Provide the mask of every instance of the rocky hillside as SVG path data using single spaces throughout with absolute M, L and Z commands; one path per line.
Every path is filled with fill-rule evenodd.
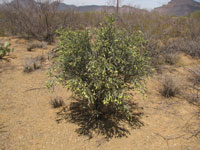
M 200 2 L 199 2 L 192 0 L 171 0 L 168 4 L 154 9 L 154 11 L 156 11 L 160 13 L 165 14 L 179 16 L 185 16 L 196 11 L 199 11 L 200 9 Z

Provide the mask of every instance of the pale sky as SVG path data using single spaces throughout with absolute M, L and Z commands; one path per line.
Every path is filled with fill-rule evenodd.
M 152 9 L 153 8 L 158 7 L 164 4 L 166 4 L 171 0 L 122 0 L 122 5 L 127 5 L 136 6 L 142 8 Z M 106 5 L 111 4 L 113 0 L 65 0 L 63 1 L 67 4 L 73 4 L 78 6 L 83 5 Z
M 120 0 L 122 1 L 122 5 L 127 5 L 136 6 L 141 8 L 152 9 L 156 7 L 158 7 L 168 3 L 171 0 Z M 65 0 L 63 1 L 67 4 L 71 4 L 79 6 L 82 5 L 106 5 L 111 4 L 111 1 L 117 1 L 115 0 Z M 200 0 L 194 0 L 199 2 L 200 2 Z
M 140 8 L 153 9 L 153 8 L 161 6 L 168 3 L 171 0 L 120 0 L 122 1 L 121 5 L 128 5 L 135 6 Z M 112 1 L 117 1 L 115 0 L 60 0 L 63 2 L 67 4 L 70 4 L 78 6 L 85 5 L 111 5 L 113 4 Z M 200 2 L 200 0 L 194 0 L 199 2 Z M 4 0 L 0 0 L 0 4 L 2 1 Z

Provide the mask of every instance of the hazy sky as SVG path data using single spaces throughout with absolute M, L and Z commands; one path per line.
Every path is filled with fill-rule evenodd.
M 122 0 L 122 5 L 129 4 L 127 5 L 138 6 L 142 8 L 146 8 L 149 9 L 160 6 L 164 4 L 166 4 L 171 0 Z M 65 0 L 63 1 L 67 4 L 82 5 L 104 5 L 111 4 L 112 0 Z
M 122 5 L 127 5 L 127 4 L 132 6 L 136 6 L 142 8 L 150 9 L 161 6 L 164 4 L 166 4 L 171 0 L 120 0 L 122 1 Z M 116 1 L 114 0 L 65 0 L 63 1 L 67 4 L 73 4 L 78 6 L 83 5 L 106 5 L 111 4 L 111 1 Z M 194 0 L 199 2 L 200 2 L 200 0 Z
M 150 9 L 161 6 L 161 5 L 166 4 L 171 0 L 120 0 L 123 2 L 120 4 L 124 5 L 128 5 L 135 6 L 142 8 Z M 112 1 L 117 1 L 115 0 L 60 0 L 63 2 L 67 4 L 71 4 L 79 6 L 82 5 L 111 5 L 112 3 Z M 199 2 L 200 2 L 200 0 L 194 0 Z M 2 1 L 4 0 L 0 0 L 0 4 Z

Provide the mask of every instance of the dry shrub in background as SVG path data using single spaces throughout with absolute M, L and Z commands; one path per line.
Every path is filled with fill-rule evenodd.
M 186 97 L 186 98 L 189 102 L 190 103 L 194 105 L 199 107 L 200 109 L 200 66 L 197 66 L 193 69 L 188 69 L 190 73 L 190 75 L 189 79 L 191 82 L 189 86 L 188 87 L 188 91 L 190 92 L 187 92 Z
M 169 98 L 177 96 L 180 92 L 181 87 L 180 86 L 178 82 L 177 78 L 176 78 L 172 76 L 165 76 L 162 82 L 162 88 L 160 92 L 162 95 L 163 96 L 167 98 Z
M 197 66 L 193 69 L 188 69 L 191 75 L 189 79 L 191 80 L 189 81 L 191 81 L 189 86 L 187 86 L 188 89 L 185 97 L 189 103 L 196 107 L 197 108 L 194 114 L 194 115 L 197 119 L 198 122 L 196 122 L 192 125 L 194 125 L 193 129 L 192 127 L 189 128 L 191 133 L 192 133 L 191 137 L 200 138 L 200 66 Z
M 24 1 L 23 2 L 17 0 L 12 2 L 8 1 L 4 4 L 2 11 L 0 11 L 0 23 L 1 27 L 7 27 L 3 30 L 9 34 L 13 35 L 17 35 L 28 38 L 33 38 L 42 41 L 46 41 L 50 43 L 54 41 L 56 36 L 56 30 L 60 28 L 83 29 L 87 27 L 94 26 L 98 26 L 99 22 L 103 20 L 105 14 L 102 12 L 80 12 L 73 10 L 62 10 L 60 4 L 60 0 L 48 0 Z M 2 13 L 2 19 L 1 18 Z
M 45 61 L 45 58 L 42 54 L 41 56 L 33 57 L 35 58 L 31 57 L 25 58 L 24 66 L 24 70 L 22 70 L 26 73 L 29 73 L 36 70 L 41 68 L 42 62 Z
M 200 66 L 196 66 L 195 68 L 191 70 L 191 77 L 190 78 L 194 85 L 200 85 Z
M 19 35 L 30 38 L 34 38 L 39 40 L 43 40 L 48 42 L 52 42 L 54 39 L 56 32 L 55 32 L 59 27 L 63 26 L 67 23 L 66 20 L 67 16 L 66 12 L 62 12 L 58 11 L 58 6 L 59 8 L 60 1 L 56 0 L 47 0 L 45 1 L 39 0 L 35 1 L 23 1 L 23 3 L 20 1 L 16 1 L 4 3 L 3 12 L 6 19 L 5 23 L 6 23 L 12 35 Z
M 47 48 L 47 43 L 46 42 L 42 42 L 36 41 L 34 42 L 29 44 L 27 48 L 27 51 L 31 51 L 36 48 L 40 48 L 44 49 Z

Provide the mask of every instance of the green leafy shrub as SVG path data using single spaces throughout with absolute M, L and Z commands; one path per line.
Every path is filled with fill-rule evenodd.
M 0 43 L 0 59 L 1 59 L 5 56 L 9 54 L 9 53 L 13 51 L 13 49 L 11 48 L 9 48 L 11 44 L 7 42 L 5 42 L 2 46 Z
M 148 66 L 149 58 L 145 49 L 145 45 L 146 41 L 143 39 L 143 35 L 141 31 L 132 34 L 119 30 L 115 26 L 115 19 L 112 17 L 108 17 L 104 25 L 101 24 L 100 28 L 96 29 L 94 34 L 91 34 L 88 30 L 75 32 L 70 30 L 59 30 L 58 33 L 60 36 L 57 50 L 54 55 L 55 55 L 53 66 L 50 72 L 51 79 L 48 86 L 52 87 L 55 81 L 61 83 L 67 88 L 74 92 L 74 95 L 86 103 L 90 110 L 93 110 L 93 115 L 97 118 L 101 118 L 112 112 L 121 112 L 125 113 L 128 120 L 133 119 L 130 107 L 127 102 L 130 98 L 130 90 L 132 89 L 136 91 L 144 92 L 144 87 L 143 85 L 144 77 L 148 75 L 149 64 Z

